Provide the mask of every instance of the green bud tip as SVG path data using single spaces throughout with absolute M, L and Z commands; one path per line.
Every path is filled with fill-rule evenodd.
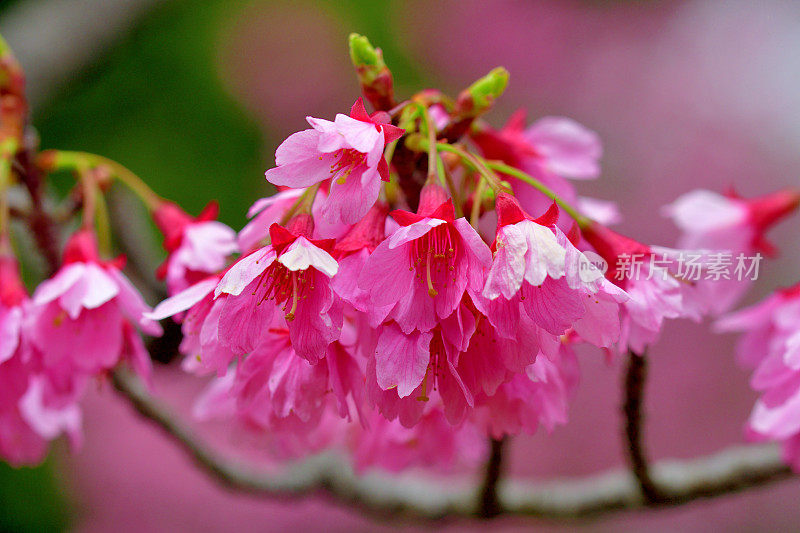
M 385 67 L 380 52 L 372 46 L 366 37 L 356 33 L 349 34 L 349 47 L 352 63 L 356 66 L 365 66 L 374 67 L 378 69 Z
M 509 73 L 504 67 L 497 67 L 471 85 L 468 90 L 476 103 L 489 103 L 494 99 L 498 98 L 505 90 L 507 86 L 509 78 Z

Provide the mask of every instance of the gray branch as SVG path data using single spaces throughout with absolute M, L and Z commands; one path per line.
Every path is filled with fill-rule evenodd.
M 341 502 L 382 518 L 399 517 L 421 520 L 478 517 L 480 513 L 477 489 L 455 484 L 403 477 L 399 479 L 375 474 L 356 476 L 345 461 L 337 455 L 324 454 L 295 465 L 280 473 L 265 472 L 255 466 L 242 464 L 219 455 L 187 428 L 164 406 L 150 395 L 140 380 L 127 370 L 117 369 L 113 374 L 114 385 L 139 413 L 156 424 L 187 451 L 196 463 L 221 483 L 235 490 L 284 498 L 292 498 L 324 493 Z M 498 487 L 497 502 L 499 515 L 570 519 L 636 509 L 675 506 L 699 499 L 717 497 L 789 478 L 792 472 L 782 461 L 778 448 L 774 444 L 730 448 L 716 454 L 688 461 L 664 461 L 653 464 L 651 474 L 665 496 L 654 503 L 644 499 L 634 478 L 629 471 L 615 471 L 573 480 L 539 483 L 508 481 Z

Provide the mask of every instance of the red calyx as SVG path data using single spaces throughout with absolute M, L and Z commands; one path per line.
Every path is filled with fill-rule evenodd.
M 63 253 L 63 263 L 67 264 L 79 262 L 94 262 L 99 263 L 100 259 L 97 244 L 96 237 L 93 231 L 89 229 L 80 229 L 73 234 L 68 240 Z
M 270 239 L 271 245 L 277 254 L 280 254 L 298 238 L 303 237 L 316 246 L 332 254 L 335 244 L 335 239 L 327 239 L 315 240 L 311 239 L 313 231 L 313 220 L 310 215 L 302 213 L 292 218 L 285 228 L 274 222 L 269 229 Z
M 646 245 L 611 230 L 596 222 L 592 222 L 586 227 L 582 229 L 582 234 L 584 238 L 609 265 L 609 269 L 606 276 L 613 281 L 617 272 L 618 259 L 622 256 L 637 256 L 642 258 L 650 255 L 651 251 L 650 247 Z
M 389 114 L 384 111 L 376 111 L 372 115 L 368 114 L 363 103 L 363 99 L 360 96 L 353 105 L 351 109 L 350 117 L 360 121 L 373 124 L 378 132 L 382 132 L 384 137 L 384 145 L 388 144 L 393 141 L 399 138 L 405 133 L 404 129 L 391 124 L 391 118 Z M 383 155 L 378 164 L 378 171 L 380 176 L 383 181 L 389 181 L 389 166 Z
M 523 220 L 530 220 L 538 224 L 549 227 L 553 226 L 557 223 L 559 216 L 559 210 L 555 201 L 542 216 L 534 218 L 524 211 L 517 199 L 512 196 L 505 193 L 500 193 L 497 197 L 495 202 L 498 219 L 498 228 L 517 223 Z
M 213 201 L 208 204 L 203 210 L 198 217 L 194 218 L 188 214 L 176 204 L 168 201 L 163 201 L 156 209 L 153 213 L 153 219 L 155 223 L 164 236 L 164 241 L 163 246 L 168 252 L 172 252 L 180 247 L 185 230 L 187 226 L 193 223 L 215 220 L 218 216 L 219 208 L 217 202 Z
M 800 283 L 799 283 L 787 288 L 781 289 L 777 291 L 782 297 L 789 299 L 800 297 Z
M 93 230 L 83 228 L 77 231 L 70 237 L 65 246 L 63 254 L 63 265 L 80 262 L 85 263 L 93 262 L 103 266 L 115 268 L 119 270 L 123 269 L 127 261 L 125 255 L 120 255 L 115 258 L 108 260 L 101 260 L 98 249 L 96 236 Z
M 390 214 L 401 226 L 408 226 L 425 218 L 434 218 L 452 222 L 455 220 L 455 212 L 452 200 L 448 196 L 446 191 L 440 186 L 436 184 L 429 184 L 422 188 L 420 196 L 420 202 L 416 213 L 399 210 L 392 211 Z
M 0 304 L 7 308 L 19 306 L 27 296 L 27 292 L 20 276 L 18 263 L 15 257 L 8 255 L 0 255 Z
M 753 247 L 769 255 L 775 255 L 777 249 L 765 238 L 764 233 L 773 225 L 796 210 L 800 204 L 800 192 L 792 190 L 784 190 L 767 195 L 747 200 L 743 200 L 747 208 L 750 222 L 755 230 Z

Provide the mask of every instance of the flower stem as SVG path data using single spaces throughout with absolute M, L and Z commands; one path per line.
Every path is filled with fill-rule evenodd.
M 444 185 L 445 183 L 443 177 L 439 174 L 437 162 L 438 160 L 438 154 L 436 146 L 436 132 L 428 110 L 426 106 L 420 103 L 418 108 L 424 120 L 427 132 L 428 158 L 428 166 L 426 183 L 430 183 L 437 179 Z
M 11 169 L 12 161 L 18 145 L 16 138 L 12 137 L 7 137 L 0 145 L 0 243 L 5 243 L 7 239 L 9 229 L 10 213 L 10 209 L 8 199 L 8 190 L 11 186 L 12 182 Z
M 100 252 L 106 257 L 110 256 L 112 252 L 112 239 L 111 226 L 107 202 L 103 194 L 96 194 L 96 230 Z M 96 187 L 96 192 L 100 192 Z
M 108 158 L 94 154 L 82 152 L 62 151 L 58 150 L 42 153 L 47 158 L 52 157 L 52 165 L 46 170 L 78 170 L 95 167 L 104 166 L 110 170 L 113 177 L 117 179 L 138 196 L 149 210 L 155 210 L 164 200 L 152 190 L 144 181 L 131 171 L 122 165 Z
M 501 173 L 512 176 L 532 186 L 545 195 L 550 198 L 571 217 L 576 221 L 580 228 L 584 228 L 593 222 L 591 219 L 579 213 L 577 209 L 565 201 L 551 189 L 530 175 L 516 168 L 499 161 L 485 161 L 486 166 Z
M 487 182 L 485 178 L 480 178 L 474 192 L 473 202 L 471 210 L 470 223 L 477 232 L 478 226 L 483 193 Z

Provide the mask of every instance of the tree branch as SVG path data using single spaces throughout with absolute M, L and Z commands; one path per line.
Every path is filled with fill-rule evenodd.
M 502 507 L 498 499 L 498 484 L 502 475 L 503 465 L 503 453 L 506 441 L 506 438 L 498 439 L 491 438 L 490 441 L 490 456 L 485 468 L 484 481 L 481 493 L 481 497 L 478 516 L 481 518 L 492 518 L 502 513 Z
M 650 504 L 656 503 L 664 497 L 651 476 L 647 458 L 644 450 L 643 435 L 643 412 L 644 390 L 647 374 L 647 363 L 646 354 L 638 354 L 630 350 L 628 354 L 627 366 L 624 383 L 624 398 L 623 409 L 625 424 L 625 439 L 627 447 L 627 456 L 630 466 L 645 500 Z
M 418 520 L 433 520 L 481 516 L 477 491 L 452 483 L 437 483 L 431 480 L 386 477 L 375 474 L 357 477 L 342 458 L 332 455 L 321 455 L 296 465 L 281 474 L 258 472 L 258 467 L 239 464 L 217 454 L 178 421 L 176 417 L 149 394 L 139 379 L 125 369 L 117 369 L 112 375 L 114 385 L 138 412 L 155 423 L 187 451 L 196 463 L 221 483 L 235 490 L 286 498 L 325 493 L 337 500 L 380 517 L 406 517 Z M 674 506 L 703 498 L 717 497 L 788 478 L 792 473 L 782 460 L 778 449 L 773 444 L 733 448 L 713 455 L 688 461 L 665 461 L 654 464 L 650 474 L 665 496 L 657 501 L 648 503 L 642 496 L 638 484 L 628 471 L 617 471 L 590 476 L 579 480 L 555 481 L 543 484 L 510 481 L 497 488 L 497 501 L 502 515 L 570 519 L 644 508 Z

